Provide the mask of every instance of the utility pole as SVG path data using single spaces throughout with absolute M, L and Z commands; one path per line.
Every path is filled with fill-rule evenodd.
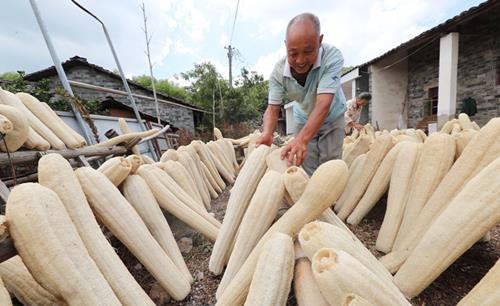
M 108 44 L 118 69 L 124 87 L 127 93 L 128 98 L 132 106 L 133 111 L 136 118 L 142 131 L 147 131 L 145 124 L 143 123 L 134 98 L 131 91 L 127 80 L 123 71 L 109 34 L 105 25 L 100 19 L 91 12 L 78 3 L 76 0 L 71 0 L 75 5 L 98 21 L 101 25 Z M 147 143 L 150 153 L 152 154 L 155 161 L 159 160 L 159 156 L 156 156 L 155 150 L 150 140 Z
M 44 21 L 41 15 L 37 3 L 33 0 L 29 0 L 36 19 L 41 31 L 54 64 L 56 70 L 62 85 L 72 98 L 74 94 L 71 87 L 69 83 L 65 72 L 60 61 L 56 51 L 53 45 L 52 40 L 48 32 Z M 79 126 L 82 131 L 86 141 L 90 145 L 94 144 L 97 140 L 96 141 L 91 137 L 89 132 L 87 129 L 82 116 L 80 112 L 75 104 L 73 100 L 70 100 L 70 105 Z
M 227 54 L 229 61 L 229 85 L 231 88 L 233 87 L 232 82 L 232 61 L 233 51 L 235 48 L 230 45 L 229 46 L 224 48 L 228 50 Z

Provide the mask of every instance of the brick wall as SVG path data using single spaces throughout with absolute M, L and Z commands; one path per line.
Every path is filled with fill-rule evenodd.
M 66 71 L 68 79 L 98 86 L 124 91 L 122 81 L 109 76 L 103 73 L 99 73 L 89 67 L 79 66 L 70 69 Z M 161 118 L 171 123 L 177 127 L 187 129 L 193 135 L 195 130 L 193 114 L 192 110 L 182 107 L 162 102 L 159 102 L 159 109 Z M 103 100 L 108 96 L 112 96 L 115 100 L 131 107 L 131 104 L 126 96 L 119 95 L 108 93 L 72 86 L 74 93 L 80 97 L 87 100 Z M 134 97 L 136 103 L 139 111 L 149 114 L 156 117 L 156 111 L 154 101 Z M 133 93 L 152 97 L 152 93 L 130 83 L 130 88 Z M 57 75 L 49 78 L 51 82 L 51 86 L 61 86 Z

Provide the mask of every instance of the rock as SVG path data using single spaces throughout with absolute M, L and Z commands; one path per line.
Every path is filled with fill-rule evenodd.
M 197 273 L 196 271 L 195 278 L 197 280 L 202 280 L 204 277 L 204 273 L 202 271 L 198 271 Z
M 169 301 L 170 301 L 170 297 L 166 291 L 156 282 L 155 282 L 151 288 L 148 295 L 153 301 L 157 305 L 163 305 Z
M 173 234 L 176 239 L 177 240 L 183 237 L 190 237 L 196 233 L 197 232 L 183 222 L 178 219 L 167 212 L 165 212 L 165 216 Z
M 139 263 L 135 265 L 134 268 L 136 270 L 141 270 L 142 269 L 142 265 Z
M 181 252 L 181 253 L 186 254 L 187 254 L 191 251 L 193 247 L 193 243 L 192 239 L 187 237 L 184 237 L 179 240 L 178 245 Z

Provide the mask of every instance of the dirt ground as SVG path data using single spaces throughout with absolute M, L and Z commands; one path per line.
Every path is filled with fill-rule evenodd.
M 491 240 L 487 242 L 479 242 L 463 255 L 423 292 L 411 301 L 413 305 L 454 305 L 471 290 L 474 285 L 479 281 L 494 264 L 500 256 L 500 225 L 497 225 L 491 233 Z M 165 294 L 154 279 L 134 257 L 117 241 L 113 238 L 112 243 L 118 250 L 119 254 L 141 285 L 150 295 L 157 304 L 167 306 L 215 305 L 215 293 L 221 278 L 213 275 L 208 271 L 208 265 L 212 244 L 199 234 L 195 234 L 192 238 L 193 242 L 193 248 L 188 254 L 184 255 L 187 264 L 195 279 L 191 293 L 183 302 L 165 301 Z M 350 227 L 363 243 L 378 257 L 384 255 L 374 249 L 376 239 L 385 211 L 385 199 L 381 201 L 357 227 Z M 229 195 L 228 188 L 224 193 L 211 204 L 217 218 L 222 221 Z M 287 306 L 297 306 L 292 289 Z

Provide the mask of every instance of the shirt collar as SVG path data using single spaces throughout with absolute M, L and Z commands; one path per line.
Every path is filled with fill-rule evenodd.
M 323 46 L 321 45 L 319 49 L 318 56 L 311 70 L 313 70 L 321 66 L 321 59 L 323 51 Z M 283 74 L 286 77 L 292 78 L 291 69 L 291 68 L 288 62 L 287 57 L 285 57 L 285 62 Z

